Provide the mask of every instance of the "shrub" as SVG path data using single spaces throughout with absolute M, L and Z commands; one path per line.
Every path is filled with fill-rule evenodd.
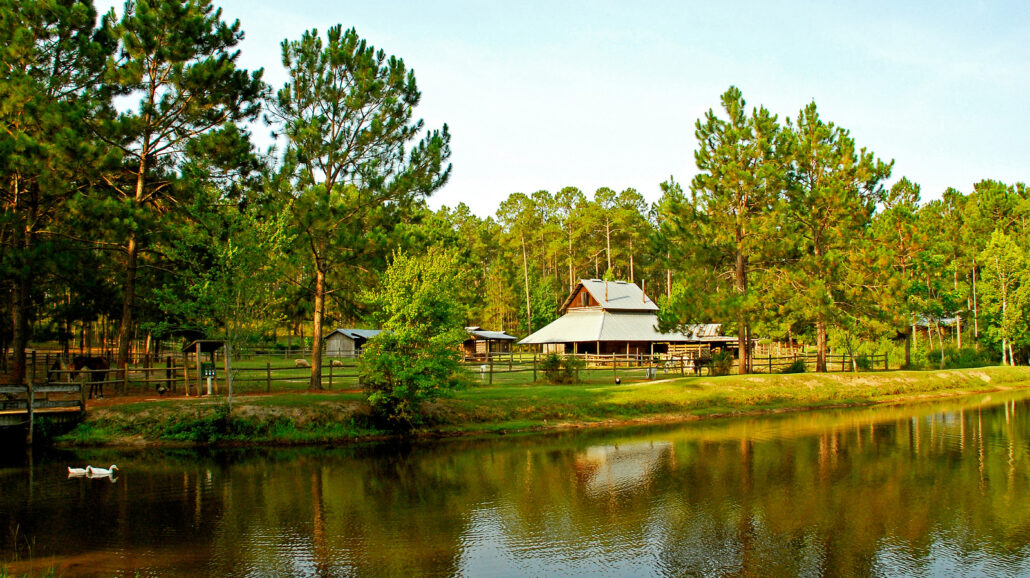
M 806 370 L 806 366 L 803 360 L 797 359 L 799 360 L 794 360 L 791 364 L 781 369 L 778 373 L 785 374 L 793 374 L 804 373 Z
M 729 375 L 730 371 L 734 362 L 734 356 L 727 351 L 717 351 L 712 356 L 711 374 L 715 376 L 722 376 Z
M 945 368 L 952 369 L 972 368 L 993 365 L 997 364 L 998 361 L 993 350 L 988 350 L 984 349 L 978 350 L 972 347 L 968 347 L 956 348 L 952 346 L 947 346 L 944 351 L 945 361 Z
M 548 382 L 554 384 L 565 384 L 577 382 L 579 370 L 585 365 L 583 360 L 571 356 L 567 357 L 553 353 L 549 353 L 541 362 L 541 367 Z
M 872 364 L 873 366 L 871 357 L 865 354 L 861 354 L 856 357 L 854 362 L 856 367 L 858 371 L 870 371 L 873 369 Z
M 457 253 L 431 247 L 425 255 L 416 256 L 397 252 L 384 275 L 381 290 L 365 294 L 365 299 L 384 331 L 366 344 L 359 362 L 359 380 L 369 403 L 375 413 L 392 428 L 407 429 L 422 422 L 421 407 L 425 402 L 459 386 L 460 365 L 458 347 L 467 334 L 464 329 L 465 308 L 460 296 L 466 279 Z

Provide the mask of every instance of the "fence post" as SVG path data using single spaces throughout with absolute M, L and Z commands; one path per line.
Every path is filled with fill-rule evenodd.
M 37 351 L 33 350 L 31 358 L 31 366 L 30 375 L 34 376 L 36 371 L 36 352 Z
M 488 349 L 487 353 L 489 369 L 489 380 L 488 382 L 491 386 L 493 382 L 493 358 Z
M 533 357 L 533 382 L 535 383 L 537 380 L 537 353 L 534 352 Z
M 680 354 L 679 359 L 681 377 L 685 376 L 684 369 L 684 357 Z
M 334 362 L 330 361 L 329 370 L 329 378 L 328 389 L 331 390 L 333 385 L 333 363 Z
M 80 400 L 80 407 L 83 414 L 86 410 L 86 395 L 85 372 L 80 372 L 79 378 Z
M 768 359 L 768 369 L 769 369 L 768 373 L 771 374 L 773 373 L 772 364 L 772 358 L 771 353 Z
M 510 372 L 512 371 L 513 359 L 513 353 L 509 352 L 509 356 L 508 371 Z
M 266 393 L 270 393 L 271 375 L 270 362 L 266 360 Z
M 144 367 L 143 367 L 145 386 L 145 391 L 149 392 L 150 388 L 151 378 L 151 371 L 147 366 L 149 362 L 149 356 L 144 363 Z
M 887 371 L 889 370 L 888 365 L 888 355 L 886 352 L 882 355 L 884 355 L 884 370 Z
M 617 355 L 618 354 L 614 353 L 612 354 L 612 358 L 613 378 L 617 380 Z
M 33 442 L 34 414 L 34 387 L 33 389 L 34 376 L 30 374 L 27 381 L 27 395 L 28 430 L 26 437 L 26 445 L 30 446 Z M 33 358 L 35 354 L 33 351 Z
M 186 397 L 189 397 L 190 384 L 189 367 L 190 366 L 188 357 L 188 353 L 183 352 L 183 368 L 184 392 Z

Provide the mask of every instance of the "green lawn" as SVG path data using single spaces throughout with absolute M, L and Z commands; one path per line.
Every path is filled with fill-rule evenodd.
M 770 411 L 862 405 L 1020 388 L 1030 386 L 1030 367 L 993 367 L 977 369 L 933 371 L 906 371 L 845 374 L 761 375 L 659 379 L 655 381 L 627 380 L 617 386 L 609 372 L 583 372 L 584 383 L 569 385 L 530 384 L 532 373 L 496 374 L 493 386 L 472 380 L 467 386 L 427 405 L 421 431 L 445 433 L 527 429 L 565 424 L 616 423 L 637 420 L 669 420 Z M 363 439 L 389 433 L 378 429 L 360 392 L 335 390 L 316 393 L 305 392 L 306 382 L 295 391 L 283 391 L 269 395 L 237 395 L 231 415 L 226 410 L 224 397 L 202 398 L 165 397 L 159 400 L 91 409 L 85 422 L 59 440 L 69 443 L 122 443 L 142 441 L 206 443 L 219 442 L 268 442 L 307 443 Z

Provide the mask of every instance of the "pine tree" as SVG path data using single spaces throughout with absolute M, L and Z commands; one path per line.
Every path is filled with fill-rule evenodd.
M 673 250 L 681 267 L 700 272 L 708 286 L 701 299 L 687 291 L 678 292 L 681 301 L 670 306 L 681 311 L 679 323 L 697 323 L 700 317 L 735 322 L 739 352 L 739 373 L 750 372 L 751 328 L 761 306 L 751 274 L 752 268 L 772 259 L 777 236 L 778 195 L 783 179 L 784 167 L 778 145 L 780 130 L 776 117 L 763 107 L 754 109 L 749 116 L 740 91 L 733 86 L 720 97 L 725 120 L 711 110 L 697 123 L 695 132 L 699 145 L 695 158 L 699 172 L 692 181 L 690 200 L 685 204 L 674 205 L 670 216 L 679 232 L 678 241 Z M 725 285 L 722 291 L 709 288 Z
M 29 338 L 28 323 L 37 285 L 43 274 L 76 265 L 60 261 L 70 253 L 56 249 L 60 236 L 56 235 L 74 194 L 90 189 L 90 178 L 102 162 L 85 120 L 93 116 L 106 102 L 99 83 L 112 42 L 108 20 L 97 26 L 97 15 L 91 1 L 68 0 L 57 2 L 0 2 L 0 60 L 5 74 L 0 79 L 0 160 L 0 277 L 9 284 L 14 383 L 22 382 L 25 372 L 25 349 Z
M 120 37 L 119 52 L 110 60 L 106 81 L 123 101 L 134 101 L 132 108 L 108 119 L 98 130 L 109 145 L 123 156 L 119 170 L 111 172 L 105 179 L 122 205 L 124 266 L 123 301 L 119 333 L 118 366 L 125 372 L 133 326 L 140 260 L 156 232 L 155 217 L 174 208 L 185 189 L 174 186 L 174 175 L 187 147 L 199 137 L 223 129 L 226 125 L 251 120 L 258 114 L 264 88 L 260 71 L 250 73 L 237 67 L 238 51 L 233 51 L 243 37 L 239 22 L 223 23 L 221 9 L 216 9 L 210 0 L 135 0 L 127 2 L 117 29 Z
M 795 258 L 782 275 L 788 305 L 797 317 L 811 320 L 815 325 L 817 344 L 817 371 L 826 371 L 827 327 L 843 319 L 864 289 L 861 284 L 847 279 L 860 255 L 859 249 L 877 202 L 882 196 L 882 181 L 889 176 L 893 163 L 884 163 L 865 149 L 857 150 L 848 131 L 820 119 L 815 102 L 802 109 L 794 123 L 788 119 L 789 139 L 785 141 L 789 162 L 789 184 L 786 189 L 787 219 L 792 228 L 785 236 L 795 243 Z
M 383 257 L 390 247 L 391 230 L 413 205 L 442 186 L 450 175 L 448 126 L 429 132 L 409 150 L 407 146 L 423 132 L 424 122 L 412 118 L 421 96 L 413 74 L 402 61 L 370 46 L 353 29 L 345 30 L 339 25 L 330 28 L 324 40 L 315 29 L 304 33 L 300 40 L 282 42 L 282 57 L 290 79 L 278 92 L 271 114 L 288 143 L 282 169 L 291 182 L 295 235 L 308 254 L 314 275 L 313 354 L 310 389 L 321 389 L 321 341 L 329 274 L 345 266 L 368 276 L 367 259 Z

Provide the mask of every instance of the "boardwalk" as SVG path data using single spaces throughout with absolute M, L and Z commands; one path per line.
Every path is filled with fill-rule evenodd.
M 32 417 L 43 415 L 59 419 L 77 419 L 85 410 L 85 386 L 80 383 L 59 383 L 32 386 L 32 402 L 31 413 L 28 403 L 29 391 L 26 387 L 10 386 L 0 387 L 0 427 L 25 426 Z

